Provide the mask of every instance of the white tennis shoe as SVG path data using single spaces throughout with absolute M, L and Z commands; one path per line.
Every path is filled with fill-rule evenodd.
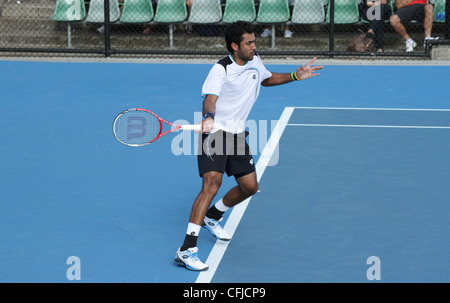
M 439 37 L 426 37 L 424 40 L 424 47 L 426 47 L 427 40 L 428 41 L 434 41 L 439 39 Z
M 287 28 L 284 33 L 284 38 L 292 38 L 293 34 L 294 33 L 289 30 Z
M 217 220 L 206 217 L 205 216 L 202 226 L 206 229 L 216 238 L 223 241 L 230 241 L 231 238 L 226 231 L 224 231 L 222 227 Z
M 177 252 L 174 261 L 174 263 L 180 266 L 183 266 L 190 270 L 197 271 L 201 271 L 206 270 L 208 269 L 208 265 L 207 265 L 201 261 L 200 260 L 197 253 L 198 253 L 198 249 L 197 247 L 193 247 L 188 249 L 184 251 L 180 251 L 180 249 L 179 248 Z
M 272 30 L 266 28 L 261 35 L 261 37 L 265 37 L 263 38 L 270 37 L 272 34 Z
M 406 52 L 413 52 L 415 47 L 417 46 L 417 44 L 414 40 L 410 39 L 405 42 L 406 46 Z

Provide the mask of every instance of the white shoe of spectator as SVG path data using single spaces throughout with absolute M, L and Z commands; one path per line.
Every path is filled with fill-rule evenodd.
M 99 27 L 99 29 L 98 27 L 96 31 L 101 34 L 103 34 L 105 30 L 105 28 L 103 25 Z
M 272 30 L 268 29 L 265 29 L 261 35 L 261 37 L 270 37 L 272 34 Z
M 417 45 L 417 44 L 414 40 L 410 39 L 405 42 L 406 46 L 406 52 L 410 52 L 414 51 L 414 49 Z
M 439 37 L 426 37 L 424 40 L 424 47 L 426 47 L 426 41 L 434 41 L 439 39 Z
M 284 34 L 284 38 L 292 38 L 293 32 L 292 32 L 289 30 L 285 30 Z

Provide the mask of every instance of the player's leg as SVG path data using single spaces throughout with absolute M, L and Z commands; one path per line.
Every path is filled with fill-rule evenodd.
M 185 266 L 189 269 L 194 270 L 204 270 L 209 267 L 200 261 L 197 254 L 197 242 L 199 234 L 205 215 L 212 200 L 221 186 L 223 174 L 225 170 L 227 158 L 221 147 L 224 145 L 220 144 L 223 136 L 222 132 L 218 132 L 214 134 L 202 134 L 199 144 L 202 148 L 199 152 L 198 157 L 198 163 L 199 173 L 202 178 L 202 188 L 193 204 L 189 221 L 184 241 L 182 245 L 178 250 L 174 262 L 179 265 Z
M 228 191 L 226 195 L 223 198 L 223 203 L 228 207 L 232 207 L 240 203 L 257 192 L 258 188 L 258 183 L 255 168 L 254 160 L 250 150 L 250 148 L 245 138 L 248 136 L 248 132 L 243 133 L 235 136 L 234 148 L 235 154 L 229 157 L 228 160 L 226 171 L 228 175 L 232 175 L 236 178 L 237 186 Z
M 256 193 L 258 190 L 259 185 L 257 181 L 256 172 L 254 171 L 250 173 L 242 176 L 238 176 L 236 179 L 238 185 L 230 190 L 223 198 L 223 202 L 225 206 L 231 207 L 235 206 Z
M 203 176 L 202 188 L 193 205 L 189 222 L 194 224 L 201 225 L 211 202 L 217 193 L 221 185 L 222 181 L 223 173 L 212 171 L 206 173 L 204 173 Z
M 184 266 L 191 270 L 205 270 L 209 267 L 200 260 L 198 256 L 197 242 L 202 223 L 209 206 L 220 187 L 222 180 L 223 173 L 213 171 L 202 174 L 203 182 L 202 188 L 193 205 L 183 245 L 178 249 L 174 262 L 179 265 Z
M 221 220 L 224 213 L 232 207 L 240 203 L 257 192 L 258 188 L 258 184 L 255 171 L 251 172 L 251 173 L 235 177 L 238 185 L 228 191 L 226 195 L 221 199 L 209 208 L 205 217 L 203 225 L 213 236 L 220 240 L 229 241 L 231 238 L 219 223 Z
M 233 175 L 236 179 L 237 185 L 227 192 L 225 196 L 208 209 L 208 211 L 204 219 L 204 226 L 212 235 L 218 239 L 227 241 L 230 240 L 230 236 L 223 229 L 219 223 L 223 215 L 227 210 L 243 201 L 257 192 L 258 188 L 258 184 L 255 169 L 254 160 L 251 154 L 250 149 L 245 139 L 249 132 L 244 132 L 227 138 L 227 152 L 230 153 L 227 159 L 226 171 L 229 176 Z

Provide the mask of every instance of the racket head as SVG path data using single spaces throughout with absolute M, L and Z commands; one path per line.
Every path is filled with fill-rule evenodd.
M 113 132 L 116 139 L 125 145 L 137 147 L 146 145 L 153 142 L 161 136 L 162 129 L 163 127 L 161 118 L 149 110 L 137 108 L 131 108 L 118 114 L 113 123 Z

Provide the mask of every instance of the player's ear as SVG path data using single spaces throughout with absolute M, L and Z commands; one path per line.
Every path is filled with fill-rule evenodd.
M 231 46 L 234 51 L 238 51 L 240 48 L 238 44 L 234 42 L 233 43 L 232 41 Z

